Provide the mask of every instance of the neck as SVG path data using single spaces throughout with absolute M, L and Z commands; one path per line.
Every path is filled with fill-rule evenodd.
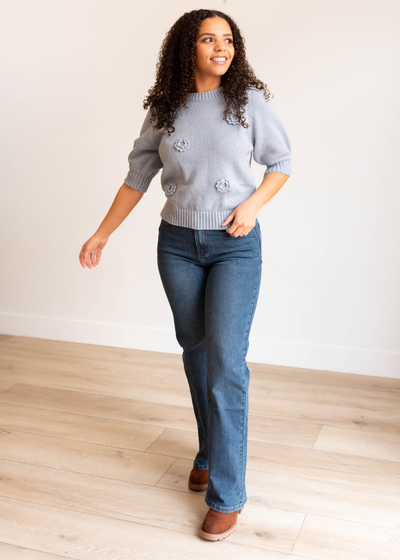
M 221 87 L 221 79 L 209 81 L 200 80 L 196 80 L 196 77 L 192 88 L 191 93 L 200 93 L 214 90 L 220 87 Z

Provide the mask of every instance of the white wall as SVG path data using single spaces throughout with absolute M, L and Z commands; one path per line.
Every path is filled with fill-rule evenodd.
M 204 2 L 154 0 L 140 4 L 132 0 L 2 0 L 1 5 L 1 112 L 0 333 L 180 353 L 173 331 L 173 319 L 156 268 L 156 248 L 160 211 L 165 201 L 158 175 L 132 214 L 110 238 L 98 269 L 81 269 L 77 258 L 82 244 L 94 233 L 127 174 L 127 157 L 145 115 L 141 102 L 153 83 L 158 52 L 166 32 L 183 12 L 204 7 Z M 212 7 L 229 13 L 239 24 L 245 36 L 248 57 L 257 74 L 275 95 L 273 101 L 290 135 L 293 149 L 293 174 L 283 188 L 260 212 L 264 265 L 261 292 L 250 340 L 249 361 L 400 378 L 400 267 L 398 258 L 400 242 L 399 128 L 399 3 L 393 0 L 336 0 L 230 1 L 213 0 Z M 263 168 L 253 163 L 257 184 L 261 183 Z

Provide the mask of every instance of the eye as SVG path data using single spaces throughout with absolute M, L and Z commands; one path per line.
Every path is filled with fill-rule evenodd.
M 231 43 L 233 43 L 233 40 L 229 38 L 225 39 Z M 205 42 L 209 40 L 207 39 L 213 39 L 210 37 L 206 38 L 202 41 Z

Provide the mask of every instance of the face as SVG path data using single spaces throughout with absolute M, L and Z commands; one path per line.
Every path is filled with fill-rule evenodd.
M 225 19 L 218 17 L 204 19 L 199 27 L 196 46 L 196 60 L 195 71 L 197 77 L 218 77 L 224 75 L 231 64 L 234 54 L 233 38 L 231 29 L 228 23 Z M 225 60 L 212 60 L 216 58 L 221 58 Z

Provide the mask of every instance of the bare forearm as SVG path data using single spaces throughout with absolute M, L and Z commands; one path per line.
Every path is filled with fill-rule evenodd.
M 261 184 L 253 194 L 249 197 L 256 206 L 257 209 L 259 210 L 276 194 L 285 183 L 288 180 L 289 176 L 283 173 L 277 172 L 272 172 L 266 174 Z
M 122 184 L 107 214 L 101 223 L 95 235 L 103 237 L 109 237 L 113 231 L 115 231 L 126 218 L 141 199 L 144 193 L 130 187 L 124 183 Z

